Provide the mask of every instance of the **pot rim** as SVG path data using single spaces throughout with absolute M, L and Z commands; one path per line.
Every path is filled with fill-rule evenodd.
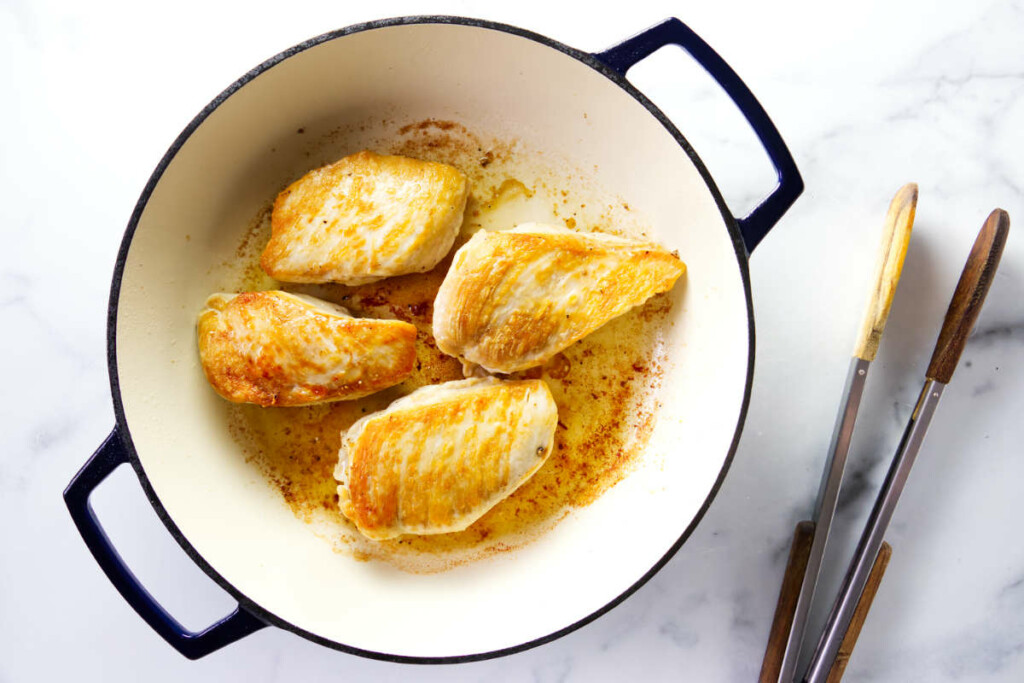
M 158 163 L 139 197 L 123 236 L 116 259 L 109 298 L 107 320 L 107 360 L 116 424 L 131 465 L 139 479 L 147 499 L 164 525 L 181 548 L 211 579 L 238 601 L 240 607 L 265 622 L 332 649 L 372 659 L 397 663 L 444 664 L 479 661 L 515 654 L 558 639 L 588 624 L 617 606 L 646 583 L 667 564 L 698 526 L 717 494 L 734 459 L 748 409 L 753 379 L 755 348 L 754 317 L 747 251 L 737 223 L 707 169 L 694 150 L 666 115 L 620 73 L 609 67 L 595 56 L 532 31 L 490 20 L 446 15 L 410 15 L 358 23 L 308 39 L 269 58 L 240 77 L 219 94 L 196 115 L 176 138 Z M 668 131 L 694 164 L 711 193 L 729 232 L 742 279 L 748 322 L 748 357 L 743 399 L 730 447 L 713 486 L 696 514 L 680 536 L 654 565 L 622 593 L 590 614 L 554 632 L 520 644 L 480 653 L 437 657 L 401 655 L 358 648 L 319 636 L 277 616 L 254 601 L 219 574 L 191 544 L 172 519 L 159 499 L 145 472 L 131 437 L 121 396 L 117 367 L 116 337 L 119 296 L 129 249 L 140 219 L 155 188 L 178 152 L 195 131 L 222 103 L 253 79 L 287 59 L 318 45 L 353 34 L 388 27 L 419 24 L 461 25 L 503 32 L 543 44 L 585 64 L 603 75 L 643 105 Z

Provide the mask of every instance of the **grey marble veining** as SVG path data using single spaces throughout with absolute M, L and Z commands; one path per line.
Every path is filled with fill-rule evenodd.
M 844 6 L 794 1 L 743 4 L 636 2 L 602 11 L 534 2 L 497 5 L 452 0 L 430 4 L 398 0 L 355 6 L 319 1 L 234 7 L 190 0 L 165 6 L 103 0 L 89 4 L 11 0 L 0 6 L 0 87 L 5 134 L 0 159 L 4 247 L 0 252 L 0 354 L 5 374 L 0 447 L 0 681 L 220 681 L 373 680 L 578 682 L 648 680 L 749 682 L 756 678 L 795 522 L 810 514 L 887 203 L 900 184 L 917 181 L 920 197 L 914 237 L 888 329 L 867 384 L 833 534 L 810 627 L 820 626 L 919 390 L 941 319 L 974 236 L 990 210 L 999 205 L 1011 214 L 1011 235 L 989 300 L 941 405 L 888 534 L 894 555 L 847 673 L 849 682 L 1008 683 L 1024 680 L 1024 544 L 1019 542 L 1024 474 L 1024 240 L 1019 236 L 1024 204 L 1024 2 L 861 3 Z M 730 473 L 704 520 L 678 554 L 638 593 L 590 625 L 547 645 L 499 660 L 444 667 L 397 665 L 340 654 L 276 629 L 266 629 L 200 662 L 186 662 L 154 635 L 111 588 L 71 525 L 59 492 L 113 425 L 106 370 L 106 304 L 114 255 L 137 196 L 167 145 L 206 102 L 252 65 L 300 40 L 359 20 L 425 12 L 475 15 L 524 26 L 585 49 L 598 50 L 667 16 L 678 15 L 709 41 L 746 80 L 783 133 L 805 178 L 806 193 L 750 259 L 757 324 L 756 378 L 744 434 Z M 684 77 L 678 61 L 658 59 L 629 77 L 675 120 L 713 172 L 729 203 L 739 214 L 767 192 L 773 179 L 760 150 L 713 86 Z M 144 506 L 115 524 L 171 609 L 207 622 L 230 602 L 168 539 L 152 540 L 145 529 L 161 527 Z M 114 516 L 139 496 L 113 484 L 101 511 Z

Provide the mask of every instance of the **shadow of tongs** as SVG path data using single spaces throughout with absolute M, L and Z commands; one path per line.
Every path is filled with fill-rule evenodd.
M 916 208 L 917 186 L 909 183 L 897 193 L 889 207 L 872 292 L 851 363 L 814 510 L 814 520 L 797 524 L 759 679 L 761 683 L 775 683 L 802 680 L 812 683 L 839 683 L 892 552 L 883 537 L 945 385 L 950 380 L 986 296 L 1001 255 L 1009 227 L 1009 216 L 999 208 L 991 213 L 979 233 L 948 308 L 921 393 L 871 513 L 804 678 L 798 679 L 797 669 L 801 645 L 836 505 L 849 446 L 869 366 L 876 354 L 905 258 Z

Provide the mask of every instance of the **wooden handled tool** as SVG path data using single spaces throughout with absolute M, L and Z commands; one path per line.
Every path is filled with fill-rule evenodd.
M 800 578 L 804 573 L 813 535 L 813 523 L 804 521 L 797 524 L 780 595 L 759 682 L 778 680 L 787 635 L 800 586 Z M 828 676 L 825 683 L 840 683 L 885 571 L 892 553 L 891 546 L 884 541 L 877 558 Z
M 908 249 L 913 224 L 915 219 L 918 190 L 917 184 L 909 183 L 901 188 L 891 201 L 884 226 L 883 237 L 873 278 L 874 288 L 871 292 L 858 336 L 853 355 L 867 361 L 873 361 L 877 353 L 882 334 L 887 321 Z
M 888 565 L 892 552 L 891 546 L 887 542 L 883 542 L 860 599 L 857 604 L 850 624 L 843 639 L 832 667 L 826 679 L 826 683 L 840 683 L 874 598 L 880 585 L 882 577 Z
M 855 346 L 813 514 L 814 521 L 800 522 L 797 527 L 772 626 L 759 680 L 763 683 L 791 682 L 794 677 L 801 643 L 832 520 L 834 515 L 849 446 L 869 366 L 875 356 L 891 307 L 907 251 L 915 215 L 918 192 L 916 184 L 910 183 L 901 188 L 891 201 L 887 214 L 868 301 Z
M 978 235 L 960 278 L 944 320 L 921 393 L 866 525 L 844 581 L 811 661 L 805 680 L 809 683 L 824 683 L 829 677 L 878 557 L 883 538 L 946 383 L 950 380 L 991 285 L 1009 231 L 1009 217 L 1005 211 L 996 208 L 988 217 Z
M 775 683 L 780 680 L 780 673 L 787 643 L 793 624 L 793 618 L 806 570 L 814 534 L 814 523 L 810 521 L 801 521 L 796 526 L 788 560 L 781 587 L 759 679 L 759 683 Z
M 988 217 L 975 242 L 948 309 L 926 374 L 927 378 L 946 384 L 950 381 L 971 331 L 978 317 L 1001 257 L 1009 229 L 1009 216 L 1003 209 L 996 209 Z

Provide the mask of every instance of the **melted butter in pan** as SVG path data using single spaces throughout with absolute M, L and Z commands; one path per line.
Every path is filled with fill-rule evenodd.
M 280 493 L 293 512 L 338 549 L 360 559 L 377 559 L 412 572 L 433 572 L 517 548 L 553 527 L 574 509 L 589 504 L 624 477 L 636 464 L 653 427 L 655 398 L 663 371 L 661 336 L 671 322 L 672 300 L 669 294 L 657 296 L 555 356 L 546 365 L 513 376 L 545 379 L 560 409 L 554 451 L 543 467 L 526 483 L 464 532 L 431 536 L 407 536 L 384 542 L 366 540 L 339 511 L 334 474 L 342 433 L 357 420 L 422 386 L 463 378 L 460 362 L 438 351 L 431 335 L 432 302 L 450 264 L 451 255 L 428 273 L 399 277 L 357 287 L 334 285 L 280 285 L 263 274 L 258 265 L 259 254 L 269 237 L 269 199 L 267 207 L 255 218 L 238 249 L 239 265 L 229 280 L 236 290 L 276 287 L 312 295 L 341 304 L 358 316 L 401 319 L 415 324 L 418 330 L 416 370 L 404 383 L 360 400 L 296 408 L 262 408 L 251 405 L 230 405 L 228 427 L 246 457 Z M 430 120 L 402 127 L 388 145 L 378 144 L 375 149 L 453 164 L 469 175 L 473 189 L 457 247 L 478 229 L 506 229 L 528 220 L 586 226 L 643 237 L 638 225 L 630 226 L 627 205 L 561 189 L 551 193 L 557 174 L 523 166 L 524 153 L 511 154 L 516 144 L 485 142 L 456 123 Z M 344 137 L 335 131 L 326 140 Z

